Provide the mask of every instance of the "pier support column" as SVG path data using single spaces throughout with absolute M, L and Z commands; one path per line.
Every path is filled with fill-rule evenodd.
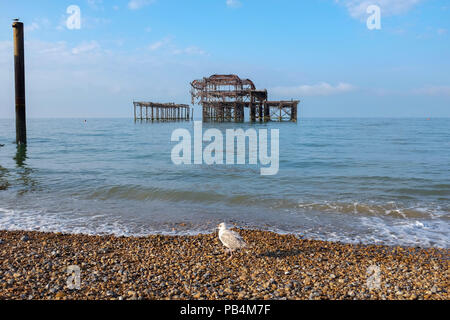
M 291 107 L 291 121 L 296 122 L 297 120 L 297 104 L 295 104 L 295 105 Z
M 251 122 L 255 122 L 256 120 L 256 108 L 251 102 L 250 105 L 250 118 Z
M 16 133 L 16 144 L 27 144 L 26 125 L 26 114 L 25 91 L 25 74 L 24 51 L 24 27 L 22 22 L 15 21 L 12 25 L 13 29 L 14 47 L 14 57 L 15 79 L 15 99 Z
M 264 121 L 266 122 L 271 120 L 270 113 L 270 107 L 265 101 L 264 106 Z
M 263 107 L 262 102 L 260 102 L 258 108 L 259 108 L 258 112 L 259 110 L 258 114 L 259 112 L 259 121 L 262 122 L 264 117 L 263 112 Z

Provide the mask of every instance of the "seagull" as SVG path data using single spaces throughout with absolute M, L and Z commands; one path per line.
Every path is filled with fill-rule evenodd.
M 246 243 L 238 233 L 231 230 L 227 229 L 227 225 L 224 223 L 222 223 L 218 225 L 218 231 L 219 229 L 218 235 L 220 240 L 230 253 L 230 259 L 232 256 L 232 252 L 237 249 L 241 249 L 245 247 L 246 247 Z

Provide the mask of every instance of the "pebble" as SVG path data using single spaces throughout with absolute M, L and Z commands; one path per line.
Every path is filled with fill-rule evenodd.
M 201 293 L 197 293 L 193 295 L 193 298 L 197 300 L 201 298 Z
M 266 231 L 250 230 L 239 230 L 242 237 L 250 245 L 249 249 L 236 252 L 229 258 L 217 238 L 217 234 L 208 234 L 193 236 L 170 236 L 154 235 L 146 237 L 122 237 L 75 235 L 14 231 L 0 231 L 0 243 L 9 243 L 0 249 L 0 299 L 66 299 L 85 300 L 108 299 L 153 299 L 352 299 L 405 299 L 422 300 L 431 299 L 448 300 L 447 280 L 449 249 L 404 248 L 375 245 L 356 245 L 301 239 L 291 235 L 281 235 Z M 79 266 L 81 273 L 81 290 L 67 290 L 67 268 L 71 265 Z M 371 290 L 367 287 L 368 269 L 372 264 L 381 268 L 381 287 Z
M 63 298 L 65 296 L 64 292 L 60 291 L 54 296 L 58 299 Z

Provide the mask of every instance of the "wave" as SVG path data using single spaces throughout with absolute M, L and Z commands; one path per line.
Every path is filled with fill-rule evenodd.
M 355 219 L 344 219 L 332 223 L 326 219 L 295 219 L 296 223 L 285 225 L 281 223 L 270 225 L 262 221 L 257 222 L 253 219 L 247 220 L 243 214 L 240 218 L 236 216 L 232 221 L 245 228 L 267 230 L 284 234 L 294 234 L 304 238 L 349 243 L 378 244 L 449 248 L 448 223 L 440 219 L 430 220 L 406 219 L 393 221 L 375 217 L 355 217 Z M 60 232 L 73 234 L 129 236 L 138 237 L 154 234 L 177 235 L 192 235 L 214 232 L 214 227 L 224 219 L 231 219 L 223 217 L 202 218 L 201 216 L 194 220 L 181 218 L 173 221 L 162 221 L 151 219 L 139 220 L 132 216 L 111 214 L 82 214 L 76 211 L 64 212 L 49 212 L 45 210 L 16 210 L 0 208 L 0 229 L 12 231 L 19 230 L 49 232 Z
M 373 201 L 369 202 L 359 201 L 310 201 L 300 200 L 293 198 L 274 198 L 273 196 L 249 194 L 222 194 L 212 191 L 178 190 L 156 187 L 146 187 L 131 185 L 119 185 L 121 186 L 102 187 L 90 193 L 87 198 L 91 200 L 101 200 L 105 201 L 118 199 L 123 200 L 152 201 L 154 200 L 172 202 L 186 202 L 205 205 L 212 204 L 227 206 L 252 207 L 261 207 L 274 210 L 286 209 L 294 212 L 320 212 L 364 216 L 386 216 L 394 218 L 403 218 L 426 219 L 437 217 L 449 219 L 450 213 L 450 207 L 436 206 L 432 206 L 428 203 L 425 207 L 419 203 L 409 205 L 399 202 L 392 201 L 380 203 Z

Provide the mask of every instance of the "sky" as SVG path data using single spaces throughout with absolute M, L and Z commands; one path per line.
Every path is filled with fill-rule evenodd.
M 18 18 L 25 23 L 25 40 L 27 116 L 37 118 L 68 117 L 84 118 L 101 117 L 133 117 L 132 100 L 163 102 L 190 103 L 190 82 L 214 74 L 233 74 L 252 79 L 258 89 L 268 89 L 270 99 L 301 99 L 299 115 L 303 117 L 450 117 L 450 1 L 443 0 L 201 0 L 17 0 L 0 2 L 0 118 L 14 118 L 14 75 L 11 19 Z M 374 12 L 366 12 L 370 4 L 380 7 L 380 29 L 369 29 L 367 24 Z M 73 28 L 74 16 L 69 6 L 77 6 L 80 10 L 80 29 Z M 196 105 L 196 116 L 201 108 Z

